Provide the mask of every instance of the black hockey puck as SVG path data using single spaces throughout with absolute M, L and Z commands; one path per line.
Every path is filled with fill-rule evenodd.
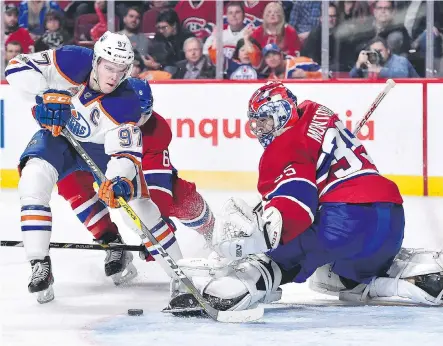
M 128 309 L 128 315 L 133 316 L 138 316 L 143 315 L 143 310 L 141 309 Z

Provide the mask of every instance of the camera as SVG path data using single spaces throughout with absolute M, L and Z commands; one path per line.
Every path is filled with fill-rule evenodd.
M 368 57 L 368 62 L 373 65 L 381 65 L 381 63 L 383 60 L 383 58 L 379 50 L 369 50 L 365 51 Z

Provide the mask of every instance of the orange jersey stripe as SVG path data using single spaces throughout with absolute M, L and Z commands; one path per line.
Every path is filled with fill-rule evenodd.
M 51 216 L 33 215 L 23 215 L 25 216 L 21 216 L 21 221 L 27 221 L 32 220 L 37 221 L 35 220 L 42 221 L 52 221 L 52 217 Z
M 166 231 L 157 237 L 156 238 L 157 241 L 159 242 L 167 237 L 168 235 L 172 233 L 170 229 L 168 228 Z M 144 246 L 149 247 L 153 246 L 152 242 L 148 242 L 144 244 L 146 245 Z

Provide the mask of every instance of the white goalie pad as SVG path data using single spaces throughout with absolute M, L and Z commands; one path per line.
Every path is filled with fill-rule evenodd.
M 437 252 L 429 251 L 422 249 L 418 249 L 402 248 L 399 253 L 395 258 L 393 263 L 388 271 L 388 275 L 391 277 L 409 278 L 421 275 L 443 272 L 443 252 Z
M 193 282 L 201 293 L 209 296 L 209 300 L 216 301 L 216 304 L 227 304 L 228 310 L 235 311 L 243 310 L 253 308 L 260 303 L 267 303 L 281 299 L 281 290 L 278 289 L 282 278 L 280 269 L 275 262 L 264 255 L 257 256 L 253 255 L 246 258 L 240 261 L 226 261 L 226 259 L 185 259 L 181 260 L 177 263 L 185 273 L 191 277 Z M 257 283 L 262 279 L 261 289 L 257 289 Z
M 280 241 L 283 223 L 281 214 L 278 209 L 271 207 L 264 211 L 262 215 L 255 213 L 251 207 L 246 202 L 241 199 L 235 198 L 230 198 L 225 204 L 216 220 L 212 240 L 212 248 L 223 257 L 229 258 L 234 260 L 243 258 L 251 254 L 265 253 L 269 250 L 277 247 Z
M 398 302 L 416 304 L 421 304 L 439 306 L 443 305 L 442 296 L 443 298 L 443 253 L 430 251 L 419 249 L 410 249 L 402 248 L 397 256 L 388 272 L 389 277 L 382 277 L 374 278 L 368 285 L 362 284 L 349 291 L 341 291 L 339 296 L 341 300 L 367 302 L 373 300 L 377 301 Z M 432 280 L 426 281 L 429 277 Z M 427 293 L 432 291 L 433 294 Z
M 177 264 L 188 277 L 200 277 L 219 278 L 228 276 L 233 270 L 233 266 L 237 263 L 234 261 L 218 257 L 218 255 L 214 252 L 209 255 L 209 258 L 184 258 L 179 260 Z

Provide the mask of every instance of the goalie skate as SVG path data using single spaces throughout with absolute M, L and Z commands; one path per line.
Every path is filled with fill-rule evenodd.
M 161 311 L 167 313 L 171 313 L 175 316 L 182 317 L 191 317 L 208 316 L 204 310 L 192 294 L 188 293 L 183 293 L 171 299 L 168 306 Z
M 52 269 L 50 257 L 46 256 L 43 260 L 31 260 L 32 272 L 28 286 L 28 291 L 31 293 L 37 293 L 37 301 L 41 304 L 48 303 L 54 299 L 54 292 L 52 286 L 54 279 L 52 273 Z

